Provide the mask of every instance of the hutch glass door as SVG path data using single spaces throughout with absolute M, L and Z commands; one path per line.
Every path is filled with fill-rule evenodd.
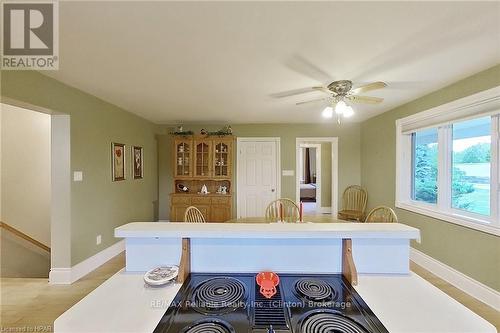
M 200 178 L 207 177 L 211 176 L 210 171 L 210 146 L 209 142 L 205 141 L 196 142 L 195 149 L 196 149 L 195 162 L 195 172 L 194 176 Z
M 214 177 L 221 178 L 226 178 L 230 177 L 231 171 L 231 155 L 230 153 L 231 149 L 231 143 L 227 141 L 218 140 L 220 141 L 214 140 Z
M 191 142 L 187 140 L 177 140 L 175 145 L 176 151 L 176 159 L 175 161 L 176 169 L 175 173 L 177 177 L 191 177 Z

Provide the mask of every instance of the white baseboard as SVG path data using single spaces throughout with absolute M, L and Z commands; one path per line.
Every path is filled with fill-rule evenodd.
M 495 290 L 441 262 L 411 247 L 410 254 L 410 259 L 417 264 L 456 287 L 464 292 L 499 311 L 500 311 L 500 292 Z
M 71 284 L 71 268 L 51 268 L 50 272 L 49 273 L 49 284 Z
M 49 274 L 49 284 L 71 284 L 93 271 L 105 263 L 125 250 L 125 240 L 122 240 L 107 248 L 87 259 L 70 268 L 52 268 Z

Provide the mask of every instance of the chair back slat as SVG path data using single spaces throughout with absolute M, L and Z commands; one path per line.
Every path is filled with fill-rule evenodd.
M 385 206 L 378 206 L 371 210 L 367 217 L 366 218 L 365 222 L 377 222 L 388 223 L 393 222 L 397 223 L 398 219 L 396 214 L 392 208 Z
M 186 210 L 184 217 L 184 222 L 197 223 L 205 223 L 206 221 L 202 213 L 199 209 L 194 206 L 189 206 Z
M 271 222 L 277 222 L 281 220 L 284 222 L 299 222 L 299 208 L 297 204 L 293 201 L 289 199 L 285 198 L 281 198 L 271 202 L 268 206 L 266 210 L 266 221 Z

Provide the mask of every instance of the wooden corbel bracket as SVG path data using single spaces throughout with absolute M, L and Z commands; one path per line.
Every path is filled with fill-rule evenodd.
M 178 283 L 184 283 L 191 271 L 191 259 L 190 242 L 190 238 L 183 238 L 182 241 L 182 245 L 181 256 L 179 266 L 179 270 L 177 280 Z
M 358 283 L 357 271 L 355 265 L 352 254 L 352 239 L 342 239 L 342 274 L 348 282 L 352 285 L 357 285 Z

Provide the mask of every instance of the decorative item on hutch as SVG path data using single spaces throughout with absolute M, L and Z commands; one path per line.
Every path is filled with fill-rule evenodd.
M 177 187 L 178 191 L 181 192 L 189 192 L 189 188 L 185 186 L 182 184 L 178 184 Z
M 200 194 L 205 194 L 203 195 L 209 194 L 207 187 L 204 183 L 202 187 L 201 186 Z

